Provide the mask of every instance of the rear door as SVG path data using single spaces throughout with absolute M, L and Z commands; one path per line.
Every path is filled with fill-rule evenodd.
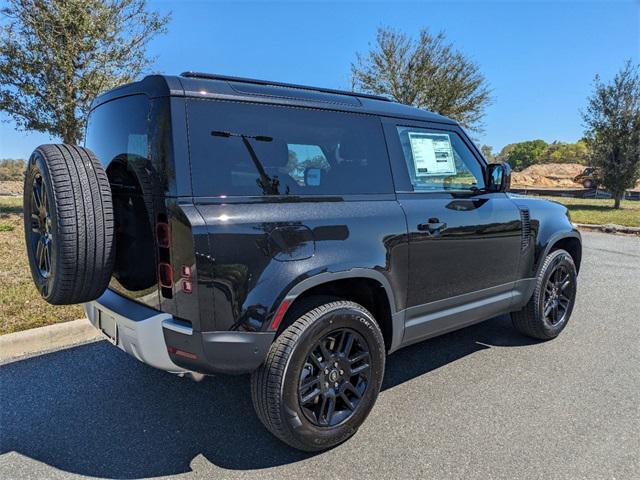
M 411 342 L 487 318 L 508 309 L 511 299 L 520 252 L 520 214 L 518 209 L 504 193 L 489 193 L 485 190 L 484 173 L 485 165 L 462 131 L 456 127 L 433 124 L 386 120 L 385 127 L 399 201 L 406 214 L 409 236 L 409 284 L 407 299 L 405 342 Z

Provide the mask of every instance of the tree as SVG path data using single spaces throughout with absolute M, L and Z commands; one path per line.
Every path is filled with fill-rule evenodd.
M 494 155 L 493 151 L 493 147 L 489 146 L 490 145 L 483 144 L 480 148 L 481 151 L 486 160 L 490 163 L 495 163 L 496 161 L 495 155 Z
M 543 140 L 538 139 L 538 140 L 527 141 L 506 145 L 501 151 L 496 158 L 500 161 L 508 162 L 512 168 L 517 170 L 521 170 L 533 164 L 537 163 L 542 154 L 546 151 L 548 144 Z
M 551 143 L 538 159 L 539 163 L 578 163 L 586 166 L 589 162 L 589 152 L 587 144 L 583 139 L 575 143 L 563 143 L 558 141 Z
M 157 34 L 164 31 L 169 17 L 146 11 L 146 0 L 10 0 L 0 11 L 6 20 L 0 29 L 0 109 L 8 113 L 21 129 L 45 132 L 62 139 L 66 143 L 78 143 L 82 138 L 86 119 L 92 99 L 100 93 L 123 83 L 133 81 L 152 61 L 145 56 L 147 43 Z
M 585 136 L 591 151 L 592 164 L 598 168 L 601 184 L 614 196 L 614 208 L 618 208 L 626 190 L 634 186 L 640 176 L 640 76 L 639 67 L 628 61 L 610 83 L 606 84 L 596 75 L 594 82 L 594 91 L 588 102 L 586 110 L 582 113 L 585 129 Z
M 351 64 L 352 80 L 353 89 L 363 92 L 386 95 L 398 102 L 429 110 L 455 119 L 468 129 L 481 133 L 481 122 L 485 109 L 491 102 L 491 93 L 486 80 L 480 71 L 479 66 L 454 48 L 452 44 L 447 43 L 443 32 L 433 36 L 424 28 L 416 41 L 405 34 L 387 27 L 382 27 L 377 30 L 376 42 L 365 55 L 357 53 L 355 62 Z
M 289 150 L 288 155 L 288 161 L 286 169 L 290 176 L 301 184 L 303 184 L 305 180 L 305 171 L 310 168 L 314 168 L 325 169 L 329 167 L 329 165 L 326 159 L 323 155 L 316 155 L 302 159 L 299 159 L 295 151 Z

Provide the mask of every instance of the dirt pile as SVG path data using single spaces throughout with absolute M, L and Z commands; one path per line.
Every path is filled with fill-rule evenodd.
M 0 181 L 0 195 L 18 195 L 16 196 L 22 195 L 23 189 L 23 181 Z
M 531 166 L 520 172 L 514 172 L 512 175 L 512 185 L 518 187 L 536 187 L 559 188 L 582 188 L 581 184 L 573 181 L 573 178 L 582 172 L 585 167 L 580 164 L 540 164 Z

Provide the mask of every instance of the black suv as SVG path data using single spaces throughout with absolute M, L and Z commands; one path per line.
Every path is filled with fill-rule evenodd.
M 199 379 L 203 374 L 251 372 L 252 396 L 258 416 L 272 433 L 293 447 L 310 451 L 329 448 L 352 436 L 372 409 L 383 379 L 386 355 L 404 346 L 510 312 L 516 329 L 537 339 L 552 339 L 566 326 L 574 304 L 582 242 L 563 205 L 507 194 L 511 173 L 505 164 L 489 164 L 455 121 L 371 95 L 199 73 L 185 73 L 179 76 L 150 76 L 97 97 L 89 115 L 85 148 L 63 144 L 39 146 L 30 157 L 25 180 L 26 243 L 34 280 L 45 300 L 55 304 L 84 303 L 88 319 L 120 348 L 150 366 Z

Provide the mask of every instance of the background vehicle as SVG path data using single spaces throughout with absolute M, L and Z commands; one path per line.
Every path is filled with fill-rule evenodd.
M 319 451 L 337 444 L 354 434 L 372 408 L 382 383 L 386 354 L 410 344 L 511 311 L 517 329 L 537 339 L 553 339 L 567 325 L 574 303 L 582 245 L 563 205 L 506 194 L 511 172 L 505 164 L 488 165 L 462 129 L 449 119 L 369 95 L 188 72 L 179 77 L 153 76 L 104 94 L 94 102 L 87 129 L 86 148 L 58 145 L 39 146 L 30 159 L 25 186 L 26 237 L 34 279 L 44 298 L 53 303 L 84 303 L 89 320 L 120 348 L 154 367 L 179 374 L 252 373 L 252 397 L 258 415 L 269 431 L 296 448 Z
M 587 189 L 596 188 L 598 184 L 597 173 L 597 169 L 594 167 L 586 167 L 583 172 L 573 178 L 575 182 L 580 183 Z

